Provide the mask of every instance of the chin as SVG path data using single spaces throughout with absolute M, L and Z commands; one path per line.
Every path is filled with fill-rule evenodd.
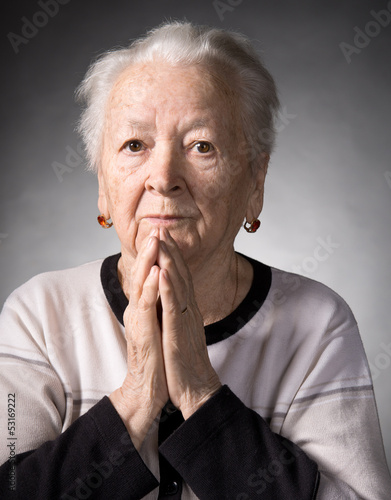
M 182 254 L 185 261 L 187 262 L 190 258 L 198 253 L 199 255 L 199 247 L 196 243 L 197 239 L 187 230 L 179 229 L 175 229 L 169 230 L 170 234 L 177 244 Z

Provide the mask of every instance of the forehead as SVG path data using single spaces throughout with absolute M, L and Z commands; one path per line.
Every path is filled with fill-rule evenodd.
M 120 74 L 111 91 L 108 103 L 108 111 L 112 116 L 131 112 L 142 113 L 145 117 L 149 114 L 163 113 L 184 118 L 190 114 L 197 115 L 199 119 L 207 121 L 218 116 L 220 120 L 223 114 L 231 120 L 234 114 L 235 102 L 232 91 L 224 81 L 216 73 L 212 73 L 202 66 L 173 66 L 164 62 L 153 62 L 145 64 L 136 64 L 129 67 Z

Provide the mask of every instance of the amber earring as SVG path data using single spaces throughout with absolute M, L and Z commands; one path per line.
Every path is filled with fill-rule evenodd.
M 245 220 L 244 226 L 245 230 L 250 233 L 255 233 L 258 229 L 260 227 L 261 223 L 259 220 L 259 219 L 256 218 L 251 221 L 251 223 Z
M 108 221 L 104 215 L 100 215 L 97 218 L 98 222 L 101 226 L 101 227 L 105 228 L 109 228 L 114 225 L 113 224 L 112 222 L 108 222 Z

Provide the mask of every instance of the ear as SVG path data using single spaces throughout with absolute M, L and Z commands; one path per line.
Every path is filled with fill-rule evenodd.
M 249 197 L 246 213 L 246 218 L 249 223 L 254 219 L 258 218 L 261 212 L 263 207 L 264 191 L 264 185 L 269 162 L 270 156 L 266 153 L 261 153 L 258 164 L 255 166 L 256 172 L 252 174 L 252 179 L 253 187 Z
M 99 168 L 98 173 L 99 194 L 98 201 L 98 207 L 100 214 L 104 215 L 108 220 L 110 217 L 108 206 L 106 191 L 106 185 L 103 173 L 101 168 Z

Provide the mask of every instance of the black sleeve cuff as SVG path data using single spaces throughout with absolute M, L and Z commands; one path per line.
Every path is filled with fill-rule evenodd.
M 139 500 L 160 485 L 144 463 L 134 446 L 123 422 L 108 397 L 105 397 L 86 413 L 74 421 L 71 426 L 55 439 L 44 443 L 37 449 L 17 455 L 13 465 L 8 461 L 0 467 L 0 489 L 2 493 L 2 499 L 15 498 L 43 499 L 56 498 L 66 499 L 75 498 L 116 498 L 116 500 Z M 9 490 L 9 476 L 11 472 L 16 476 L 16 491 Z M 16 464 L 16 470 L 11 470 Z
M 144 462 L 133 444 L 125 425 L 112 404 L 109 398 L 106 396 L 100 401 L 87 413 L 95 426 L 99 434 L 106 445 L 108 460 L 116 467 L 117 473 L 113 475 L 113 491 L 117 490 L 119 486 L 118 482 L 120 477 L 121 486 L 120 489 L 127 493 L 127 498 L 132 498 L 128 495 L 133 495 L 140 498 L 159 486 L 158 482 Z
M 315 496 L 318 474 L 317 465 L 296 445 L 279 435 L 272 432 L 266 422 L 254 411 L 246 407 L 226 385 L 211 398 L 164 441 L 158 450 L 181 475 L 200 499 L 217 500 L 222 498 L 245 499 L 257 498 L 261 493 L 266 500 L 276 498 L 310 500 Z
M 205 443 L 209 443 L 211 439 L 216 439 L 218 434 L 221 432 L 221 428 L 230 418 L 233 415 L 246 407 L 227 386 L 224 386 L 192 415 L 169 437 L 160 445 L 159 450 L 172 465 L 176 468 L 184 461 L 190 460 L 191 454 Z M 180 449 L 177 448 L 180 443 Z

